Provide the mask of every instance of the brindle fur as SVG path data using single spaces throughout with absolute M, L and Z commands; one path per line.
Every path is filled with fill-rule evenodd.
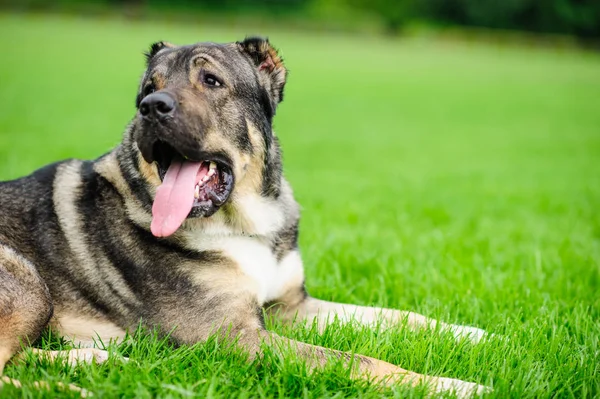
M 0 375 L 6 362 L 21 349 L 21 344 L 34 341 L 47 325 L 80 344 L 91 345 L 96 335 L 105 340 L 122 338 L 125 331 L 132 331 L 140 324 L 169 334 L 177 344 L 191 344 L 201 341 L 222 330 L 238 337 L 240 344 L 252 354 L 259 353 L 262 343 L 278 348 L 289 345 L 310 365 L 324 364 L 331 357 L 349 360 L 346 354 L 282 338 L 265 330 L 262 308 L 291 322 L 297 315 L 309 321 L 316 319 L 326 323 L 333 314 L 371 324 L 379 315 L 392 323 L 406 318 L 413 327 L 434 327 L 436 322 L 412 313 L 328 303 L 309 297 L 304 288 L 304 276 L 297 247 L 299 211 L 290 187 L 282 174 L 280 145 L 271 127 L 277 104 L 281 101 L 287 73 L 279 54 L 265 39 L 251 38 L 238 43 L 222 44 L 204 43 L 180 47 L 162 42 L 154 44 L 148 54 L 148 67 L 142 79 L 137 99 L 137 106 L 152 86 L 177 98 L 177 116 L 160 126 L 146 123 L 137 112 L 118 148 L 94 161 L 70 160 L 50 165 L 18 180 L 0 183 Z M 194 211 L 174 235 L 157 239 L 150 232 L 152 202 L 161 182 L 151 149 L 156 140 L 166 141 L 184 155 L 199 159 L 217 158 L 230 165 L 236 182 L 228 202 L 210 217 L 195 217 Z M 354 376 L 384 381 L 409 383 L 428 382 L 438 391 L 454 389 L 464 394 L 485 389 L 475 384 L 415 374 L 376 359 L 356 356 Z M 243 258 L 261 255 L 272 265 L 275 275 L 285 268 L 276 284 L 252 273 L 260 273 L 261 258 L 242 268 Z M 224 81 L 223 87 L 211 88 L 203 85 L 199 76 L 209 70 Z M 441 324 L 458 335 L 482 330 Z

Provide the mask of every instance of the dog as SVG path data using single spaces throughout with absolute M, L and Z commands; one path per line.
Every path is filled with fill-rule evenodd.
M 271 124 L 278 105 L 283 99 L 287 71 L 277 50 L 264 38 L 254 37 L 228 44 L 204 43 L 182 46 L 158 41 L 146 52 L 147 67 L 140 84 L 136 102 L 137 111 L 117 148 L 93 161 L 69 160 L 48 165 L 28 176 L 0 184 L 0 377 L 7 362 L 48 327 L 81 347 L 65 354 L 72 360 L 104 360 L 107 354 L 94 346 L 95 341 L 117 342 L 140 325 L 168 336 L 177 344 L 195 344 L 216 333 L 236 337 L 236 344 L 255 358 L 266 346 L 278 352 L 288 348 L 310 367 L 320 367 L 332 359 L 341 359 L 354 377 L 389 384 L 427 385 L 433 392 L 453 392 L 462 397 L 488 392 L 488 386 L 447 378 L 421 375 L 377 359 L 348 354 L 287 339 L 266 330 L 264 320 L 266 314 L 292 324 L 297 319 L 323 327 L 334 320 L 395 328 L 403 321 L 413 328 L 448 330 L 459 339 L 481 340 L 487 334 L 478 328 L 445 324 L 411 312 L 328 302 L 311 297 L 305 289 L 303 267 L 298 245 L 299 207 L 282 172 L 281 149 Z M 19 382 L 2 376 L 4 384 Z

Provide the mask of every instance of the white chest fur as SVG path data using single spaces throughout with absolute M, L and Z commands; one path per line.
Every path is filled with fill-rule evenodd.
M 234 261 L 246 277 L 249 277 L 253 286 L 248 288 L 255 291 L 257 300 L 261 304 L 280 298 L 291 288 L 302 283 L 304 278 L 303 267 L 300 255 L 297 251 L 292 251 L 285 255 L 282 260 L 278 261 L 268 244 L 256 238 L 239 236 L 207 237 L 193 246 L 201 250 L 214 250 L 219 251 Z

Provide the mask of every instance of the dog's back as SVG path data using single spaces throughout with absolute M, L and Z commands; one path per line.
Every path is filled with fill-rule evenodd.
M 25 177 L 0 183 L 0 234 L 0 243 L 6 245 L 19 248 L 20 251 L 35 260 L 42 254 L 36 241 L 41 238 L 37 233 L 48 230 L 49 216 L 54 213 L 52 200 L 53 184 L 56 171 L 60 163 L 56 163 L 44 167 Z

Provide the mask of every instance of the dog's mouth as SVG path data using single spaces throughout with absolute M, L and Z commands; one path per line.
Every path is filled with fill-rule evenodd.
M 154 144 L 152 157 L 157 164 L 159 176 L 163 184 L 158 187 L 152 209 L 152 216 L 151 232 L 158 237 L 165 237 L 174 233 L 188 217 L 208 217 L 212 215 L 229 199 L 233 186 L 233 175 L 228 164 L 217 156 L 206 159 L 192 159 L 182 154 L 169 144 L 161 141 Z

